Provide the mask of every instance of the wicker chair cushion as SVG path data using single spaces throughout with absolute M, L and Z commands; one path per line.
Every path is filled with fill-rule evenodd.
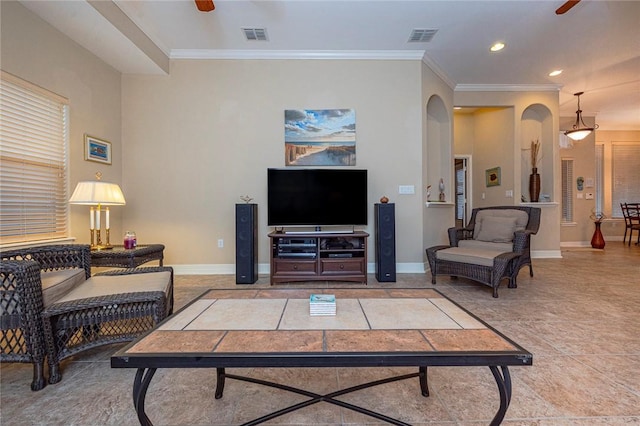
M 485 266 L 492 267 L 494 258 L 505 251 L 493 250 L 481 250 L 456 247 L 451 247 L 451 248 L 439 250 L 436 253 L 437 259 Z
M 43 295 L 43 303 L 45 308 L 56 302 L 59 299 L 67 294 L 86 280 L 86 277 L 84 269 L 60 269 L 62 270 L 41 271 L 41 279 Z
M 513 242 L 502 243 L 494 242 L 489 242 L 477 240 L 470 240 L 460 240 L 458 243 L 458 247 L 470 249 L 483 250 L 497 250 L 501 252 L 509 252 L 513 251 Z
M 63 297 L 56 301 L 57 303 L 115 294 L 161 291 L 168 295 L 171 285 L 171 273 L 166 271 L 160 272 L 106 276 L 94 276 L 90 278 L 82 285 L 74 289 Z
M 524 211 L 513 209 L 485 209 L 478 211 L 476 216 L 473 239 L 478 239 L 478 234 L 482 231 L 484 219 L 488 217 L 497 218 L 516 218 L 516 226 L 514 231 L 525 230 L 529 220 L 529 215 Z M 511 235 L 510 242 L 512 239 L 513 235 Z
M 480 241 L 491 242 L 504 243 L 513 241 L 513 238 L 516 227 L 516 217 L 500 217 L 488 216 L 483 219 L 481 228 L 476 239 Z

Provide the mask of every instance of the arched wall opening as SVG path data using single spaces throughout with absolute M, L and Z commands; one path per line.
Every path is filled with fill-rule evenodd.
M 439 244 L 444 244 L 448 243 L 447 228 L 454 225 L 454 207 L 453 198 L 454 190 L 453 186 L 454 176 L 453 168 L 454 164 L 452 143 L 452 117 L 441 97 L 437 95 L 431 95 L 428 100 L 426 106 L 426 142 L 423 150 L 424 160 L 423 179 L 424 183 L 423 200 L 426 206 L 423 217 L 423 247 L 428 247 Z M 439 185 L 441 178 L 444 186 L 444 203 L 439 196 L 440 190 Z M 426 188 L 431 185 L 431 196 L 428 202 Z
M 520 134 L 521 162 L 520 187 L 522 199 L 526 201 L 532 201 L 529 191 L 529 177 L 532 172 L 532 153 L 531 148 L 532 142 L 539 142 L 540 148 L 537 160 L 537 171 L 540 176 L 540 197 L 538 201 L 558 201 L 554 190 L 555 186 L 554 173 L 554 142 L 553 119 L 551 111 L 545 106 L 541 104 L 533 104 L 524 109 L 521 118 Z

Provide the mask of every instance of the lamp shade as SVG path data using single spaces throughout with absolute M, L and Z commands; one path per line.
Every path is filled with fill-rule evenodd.
M 124 196 L 120 188 L 117 184 L 99 181 L 84 181 L 78 183 L 74 191 L 69 200 L 69 204 L 88 205 L 97 205 L 99 204 L 107 206 L 112 205 L 124 205 L 126 204 Z
M 593 131 L 593 128 L 578 128 L 580 129 L 570 130 L 565 132 L 565 135 L 570 138 L 577 141 L 584 139 L 587 136 Z

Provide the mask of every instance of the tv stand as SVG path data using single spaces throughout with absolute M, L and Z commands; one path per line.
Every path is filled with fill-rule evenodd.
M 271 241 L 270 260 L 270 284 L 286 282 L 315 281 L 342 281 L 367 283 L 367 243 L 368 233 L 361 231 L 355 231 L 347 233 L 322 231 L 318 232 L 297 232 L 293 234 L 282 231 L 275 231 L 268 235 Z

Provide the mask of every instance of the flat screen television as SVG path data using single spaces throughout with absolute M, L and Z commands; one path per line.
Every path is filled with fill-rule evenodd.
M 367 170 L 344 169 L 269 169 L 268 170 L 268 226 L 291 226 L 366 225 L 368 217 L 367 192 Z

